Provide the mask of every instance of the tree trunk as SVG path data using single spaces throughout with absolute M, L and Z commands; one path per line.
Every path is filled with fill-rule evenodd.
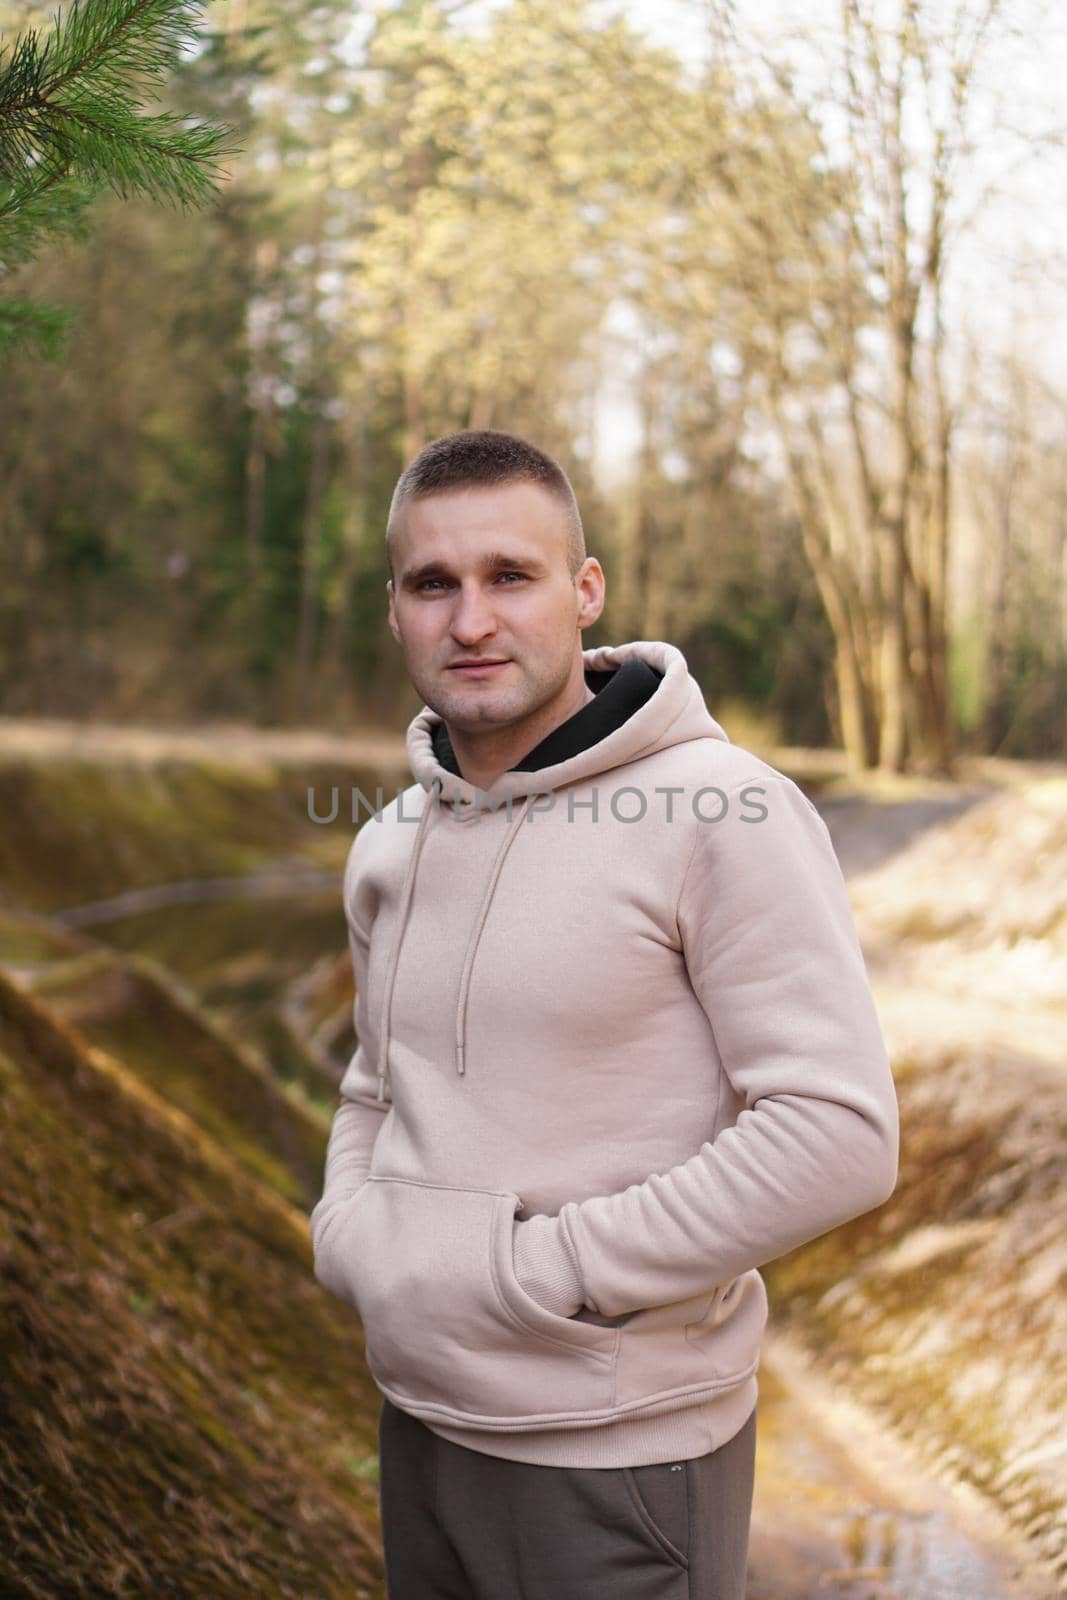
M 306 713 L 311 710 L 311 685 L 320 594 L 319 567 L 322 513 L 329 473 L 330 443 L 330 422 L 319 408 L 313 419 L 308 483 L 303 521 L 300 614 L 297 655 L 298 697 Z
M 850 771 L 863 771 L 873 764 L 875 717 L 865 644 L 870 631 L 860 587 L 843 556 L 835 556 L 825 514 L 825 498 L 820 496 L 809 455 L 793 440 L 784 411 L 780 387 L 772 384 L 769 394 L 771 415 L 784 451 L 791 491 L 801 530 L 805 553 L 816 582 L 835 641 L 834 665 L 840 733 Z M 808 421 L 808 436 L 818 459 L 822 442 L 812 418 Z
M 264 560 L 263 550 L 266 508 L 265 490 L 267 453 L 273 424 L 273 400 L 268 387 L 270 368 L 270 339 L 252 327 L 249 333 L 248 402 L 251 414 L 245 462 L 245 526 L 246 562 L 250 597 L 254 602 L 261 592 Z M 274 240 L 264 240 L 256 247 L 253 298 L 277 263 L 278 247 Z
M 1011 713 L 1008 677 L 1008 633 L 1009 581 L 1013 541 L 1013 506 L 1017 464 L 1012 458 L 1002 493 L 998 497 L 995 540 L 991 563 L 992 591 L 988 625 L 988 647 L 986 655 L 986 672 L 984 730 L 986 749 L 996 754 L 1010 730 Z
M 328 672 L 337 682 L 345 683 L 349 675 L 348 643 L 351 626 L 352 601 L 358 569 L 366 511 L 366 495 L 363 479 L 365 452 L 365 417 L 361 407 L 358 417 L 350 421 L 342 433 L 340 470 L 345 506 L 339 574 L 334 599 L 329 603 L 323 654 Z

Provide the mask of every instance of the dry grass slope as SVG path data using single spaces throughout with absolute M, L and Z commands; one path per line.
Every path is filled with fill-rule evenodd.
M 341 1600 L 382 1593 L 374 1463 L 377 1399 L 363 1363 L 358 1321 L 314 1281 L 305 1216 L 208 1136 L 197 1123 L 0 973 L 0 1119 L 5 1159 L 0 1174 L 4 1221 L 0 1252 L 0 1593 L 13 1597 L 98 1596 Z

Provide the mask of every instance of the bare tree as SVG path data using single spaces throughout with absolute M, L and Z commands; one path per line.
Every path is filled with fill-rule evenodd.
M 948 581 L 953 505 L 953 446 L 957 417 L 948 382 L 945 295 L 953 245 L 975 216 L 962 214 L 960 172 L 975 153 L 975 91 L 1002 20 L 1002 0 L 958 0 L 949 19 L 924 0 L 840 0 L 822 106 L 808 111 L 783 61 L 760 58 L 763 89 L 753 93 L 749 144 L 727 152 L 712 170 L 717 188 L 731 199 L 738 219 L 735 251 L 743 266 L 733 283 L 739 339 L 781 448 L 807 552 L 833 630 L 841 734 L 853 766 L 950 772 L 956 743 L 947 676 Z M 754 51 L 734 36 L 734 70 L 743 77 Z

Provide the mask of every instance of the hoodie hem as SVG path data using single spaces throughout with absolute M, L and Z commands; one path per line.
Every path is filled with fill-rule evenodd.
M 450 1442 L 489 1456 L 552 1467 L 619 1468 L 695 1459 L 723 1446 L 740 1431 L 758 1405 L 758 1378 L 754 1371 L 738 1387 L 690 1406 L 654 1415 L 623 1416 L 590 1428 L 541 1429 L 535 1432 L 494 1432 L 448 1424 L 422 1414 L 419 1418 L 431 1431 Z M 390 1394 L 391 1403 L 408 1409 Z

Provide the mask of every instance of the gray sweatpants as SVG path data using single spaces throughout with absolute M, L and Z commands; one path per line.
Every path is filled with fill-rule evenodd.
M 447 1441 L 383 1397 L 379 1426 L 381 1520 L 389 1600 L 744 1600 L 756 1448 L 756 1409 L 735 1437 L 715 1452 L 681 1462 L 608 1469 L 548 1467 L 493 1457 Z

